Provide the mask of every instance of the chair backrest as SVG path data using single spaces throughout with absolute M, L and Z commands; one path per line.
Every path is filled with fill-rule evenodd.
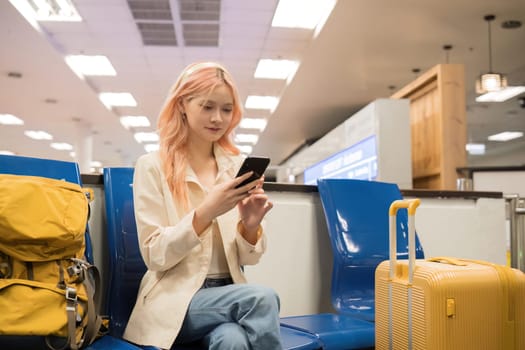
M 132 188 L 134 168 L 104 168 L 104 184 L 109 258 L 108 285 L 106 298 L 108 307 L 108 314 L 110 318 L 110 335 L 120 338 L 124 331 L 135 302 L 140 282 L 146 270 L 139 248 L 134 212 L 133 197 L 133 188 Z
M 80 170 L 77 163 L 71 162 L 39 158 L 7 155 L 0 155 L 0 173 L 5 174 L 33 176 L 37 176 L 61 180 L 77 184 L 82 185 Z M 92 245 L 88 227 L 87 226 L 85 240 L 86 246 L 85 253 L 86 259 L 91 263 L 93 263 Z
M 403 198 L 397 185 L 383 182 L 342 179 L 319 179 L 318 187 L 328 227 L 333 253 L 333 264 L 331 294 L 332 304 L 339 313 L 352 315 L 366 320 L 373 321 L 375 317 L 375 307 L 374 303 L 375 289 L 375 269 L 380 262 L 389 259 L 389 223 L 388 210 L 391 203 L 395 200 Z M 398 259 L 408 259 L 408 243 L 407 214 L 406 210 L 400 210 L 398 214 L 397 237 L 397 253 Z M 416 236 L 416 258 L 424 258 L 423 250 L 419 241 Z

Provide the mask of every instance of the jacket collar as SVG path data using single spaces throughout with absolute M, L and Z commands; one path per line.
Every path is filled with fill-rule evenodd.
M 218 169 L 218 173 L 217 177 L 222 178 L 225 174 L 229 175 L 228 178 L 233 178 L 237 170 L 238 162 L 236 161 L 239 156 L 232 155 L 222 148 L 218 143 L 214 143 L 213 150 L 217 165 Z M 186 170 L 186 182 L 194 182 L 201 185 L 196 174 L 188 163 Z

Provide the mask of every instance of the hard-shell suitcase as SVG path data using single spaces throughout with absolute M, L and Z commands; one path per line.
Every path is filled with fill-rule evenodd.
M 487 262 L 451 258 L 415 259 L 414 243 L 415 239 L 414 217 L 419 199 L 394 201 L 390 208 L 390 260 L 379 263 L 375 275 L 376 337 L 376 350 L 388 349 L 453 350 L 473 349 L 502 350 L 525 349 L 525 275 L 518 270 Z M 407 208 L 409 216 L 409 260 L 396 260 L 396 214 L 399 208 Z

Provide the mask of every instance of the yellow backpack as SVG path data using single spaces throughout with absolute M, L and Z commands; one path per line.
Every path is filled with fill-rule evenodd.
M 33 347 L 56 349 L 80 349 L 92 343 L 101 329 L 102 318 L 98 313 L 100 294 L 98 290 L 100 283 L 97 269 L 84 260 L 85 236 L 89 211 L 89 201 L 84 191 L 79 185 L 63 181 L 40 177 L 0 174 L 0 349 L 18 348 L 20 344 L 40 344 Z

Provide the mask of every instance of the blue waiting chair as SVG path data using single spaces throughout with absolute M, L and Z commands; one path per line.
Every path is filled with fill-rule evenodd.
M 373 348 L 375 344 L 375 308 L 374 304 L 375 290 L 375 269 L 381 261 L 389 259 L 389 225 L 388 210 L 392 201 L 403 198 L 396 184 L 382 182 L 342 179 L 319 179 L 318 188 L 325 215 L 333 253 L 333 264 L 331 294 L 331 301 L 336 313 L 334 314 L 326 313 L 315 315 L 283 317 L 280 325 L 316 335 L 323 344 L 323 348 L 328 350 Z M 408 244 L 407 213 L 404 209 L 398 213 L 398 228 L 397 259 L 408 259 Z M 416 258 L 423 258 L 424 256 L 420 242 L 416 238 Z
M 77 163 L 71 162 L 47 159 L 8 155 L 0 155 L 0 173 L 6 174 L 17 175 L 36 176 L 62 180 L 77 184 L 82 185 L 80 170 Z M 92 245 L 88 227 L 87 226 L 85 239 L 86 243 L 85 256 L 89 263 L 93 264 Z
M 109 251 L 109 284 L 107 297 L 108 313 L 110 320 L 110 336 L 107 336 L 96 342 L 88 350 L 106 349 L 104 342 L 110 343 L 115 339 L 121 339 L 123 333 L 135 302 L 140 282 L 146 270 L 139 248 L 134 213 L 132 184 L 134 168 L 104 168 L 104 183 L 108 241 Z M 285 349 L 294 350 L 312 350 L 321 348 L 320 344 L 316 337 L 310 334 L 301 332 L 295 329 L 282 327 L 281 332 L 282 341 Z M 172 350 L 198 349 L 198 346 L 177 346 Z M 157 348 L 149 346 L 142 349 L 146 350 L 153 350 Z M 130 344 L 132 350 L 137 348 Z

